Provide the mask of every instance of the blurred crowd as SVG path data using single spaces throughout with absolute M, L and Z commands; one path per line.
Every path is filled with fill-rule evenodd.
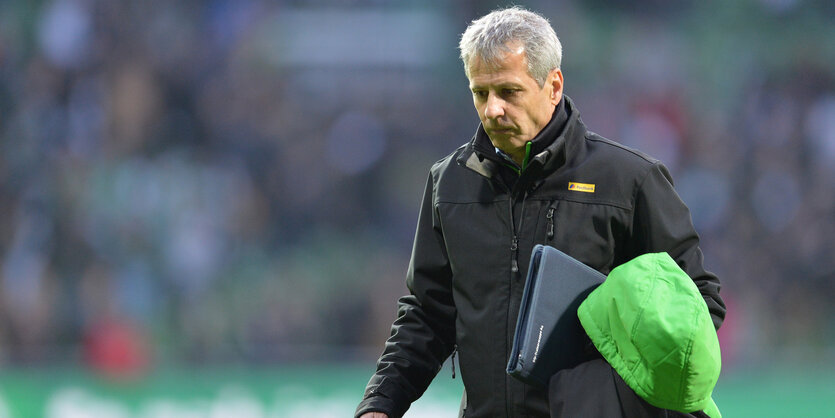
M 86 362 L 94 367 L 131 369 L 164 362 L 198 363 L 369 360 L 379 353 L 394 315 L 396 297 L 406 291 L 403 281 L 420 198 L 429 166 L 470 138 L 477 122 L 455 46 L 467 23 L 492 8 L 477 1 L 445 2 L 202 0 L 171 1 L 55 0 L 0 2 L 0 365 Z M 707 267 L 720 275 L 729 312 L 721 336 L 727 363 L 766 361 L 777 356 L 835 356 L 835 239 L 835 46 L 834 7 L 827 2 L 752 0 L 737 2 L 683 2 L 677 9 L 660 2 L 522 2 L 550 18 L 563 42 L 566 88 L 591 130 L 655 156 L 667 164 L 700 232 Z

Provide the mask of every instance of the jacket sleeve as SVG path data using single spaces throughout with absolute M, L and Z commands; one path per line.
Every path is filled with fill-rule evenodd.
M 720 327 L 724 319 L 726 311 L 725 305 L 719 294 L 720 286 L 719 280 L 713 273 L 706 271 L 703 265 L 703 255 L 699 245 L 699 237 L 694 228 L 689 210 L 674 189 L 671 177 L 665 166 L 657 162 L 650 170 L 637 190 L 635 198 L 632 230 L 628 245 L 631 249 L 630 258 L 646 253 L 659 252 L 667 252 L 677 263 L 695 282 L 706 303 L 716 329 Z
M 422 395 L 453 350 L 455 337 L 455 322 L 456 311 L 452 300 L 451 283 L 452 275 L 438 216 L 433 203 L 433 181 L 430 175 L 423 198 L 410 262 L 407 273 L 407 284 L 410 294 L 403 297 L 398 301 L 398 313 L 383 353 L 377 362 L 377 369 L 366 388 L 364 397 L 356 411 L 355 416 L 374 411 L 386 413 L 390 418 L 401 417 L 413 402 Z

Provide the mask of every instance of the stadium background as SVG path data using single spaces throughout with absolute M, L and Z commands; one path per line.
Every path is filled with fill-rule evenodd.
M 255 0 L 67 0 L 40 1 L 0 0 L 0 417 L 185 417 L 350 416 L 381 350 L 400 295 L 422 188 L 429 165 L 468 139 L 477 123 L 455 45 L 467 22 L 506 2 L 345 0 L 277 1 Z M 724 370 L 714 397 L 727 417 L 824 416 L 835 406 L 835 23 L 835 2 L 823 0 L 660 1 L 517 1 L 548 16 L 563 41 L 566 89 L 593 130 L 664 160 L 700 231 L 707 267 L 720 276 L 729 317 L 720 331 Z M 447 366 L 408 417 L 455 416 L 462 388 Z

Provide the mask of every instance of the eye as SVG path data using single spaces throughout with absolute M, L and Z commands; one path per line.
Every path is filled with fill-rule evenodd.
M 506 88 L 501 90 L 502 94 L 502 95 L 507 97 L 509 96 L 513 96 L 517 95 L 520 91 L 519 89 Z
M 488 92 L 483 90 L 475 90 L 477 91 L 473 91 L 474 98 L 475 97 L 479 99 L 486 99 L 488 95 Z

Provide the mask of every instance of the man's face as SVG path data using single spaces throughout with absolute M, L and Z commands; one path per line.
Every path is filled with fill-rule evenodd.
M 542 87 L 532 78 L 527 69 L 526 53 L 521 46 L 511 44 L 511 50 L 495 65 L 487 65 L 477 55 L 469 61 L 469 79 L 475 107 L 485 130 L 494 145 L 517 159 L 519 155 L 524 156 L 524 145 L 536 136 L 548 123 L 562 95 L 562 74 L 558 69 L 551 72 Z

